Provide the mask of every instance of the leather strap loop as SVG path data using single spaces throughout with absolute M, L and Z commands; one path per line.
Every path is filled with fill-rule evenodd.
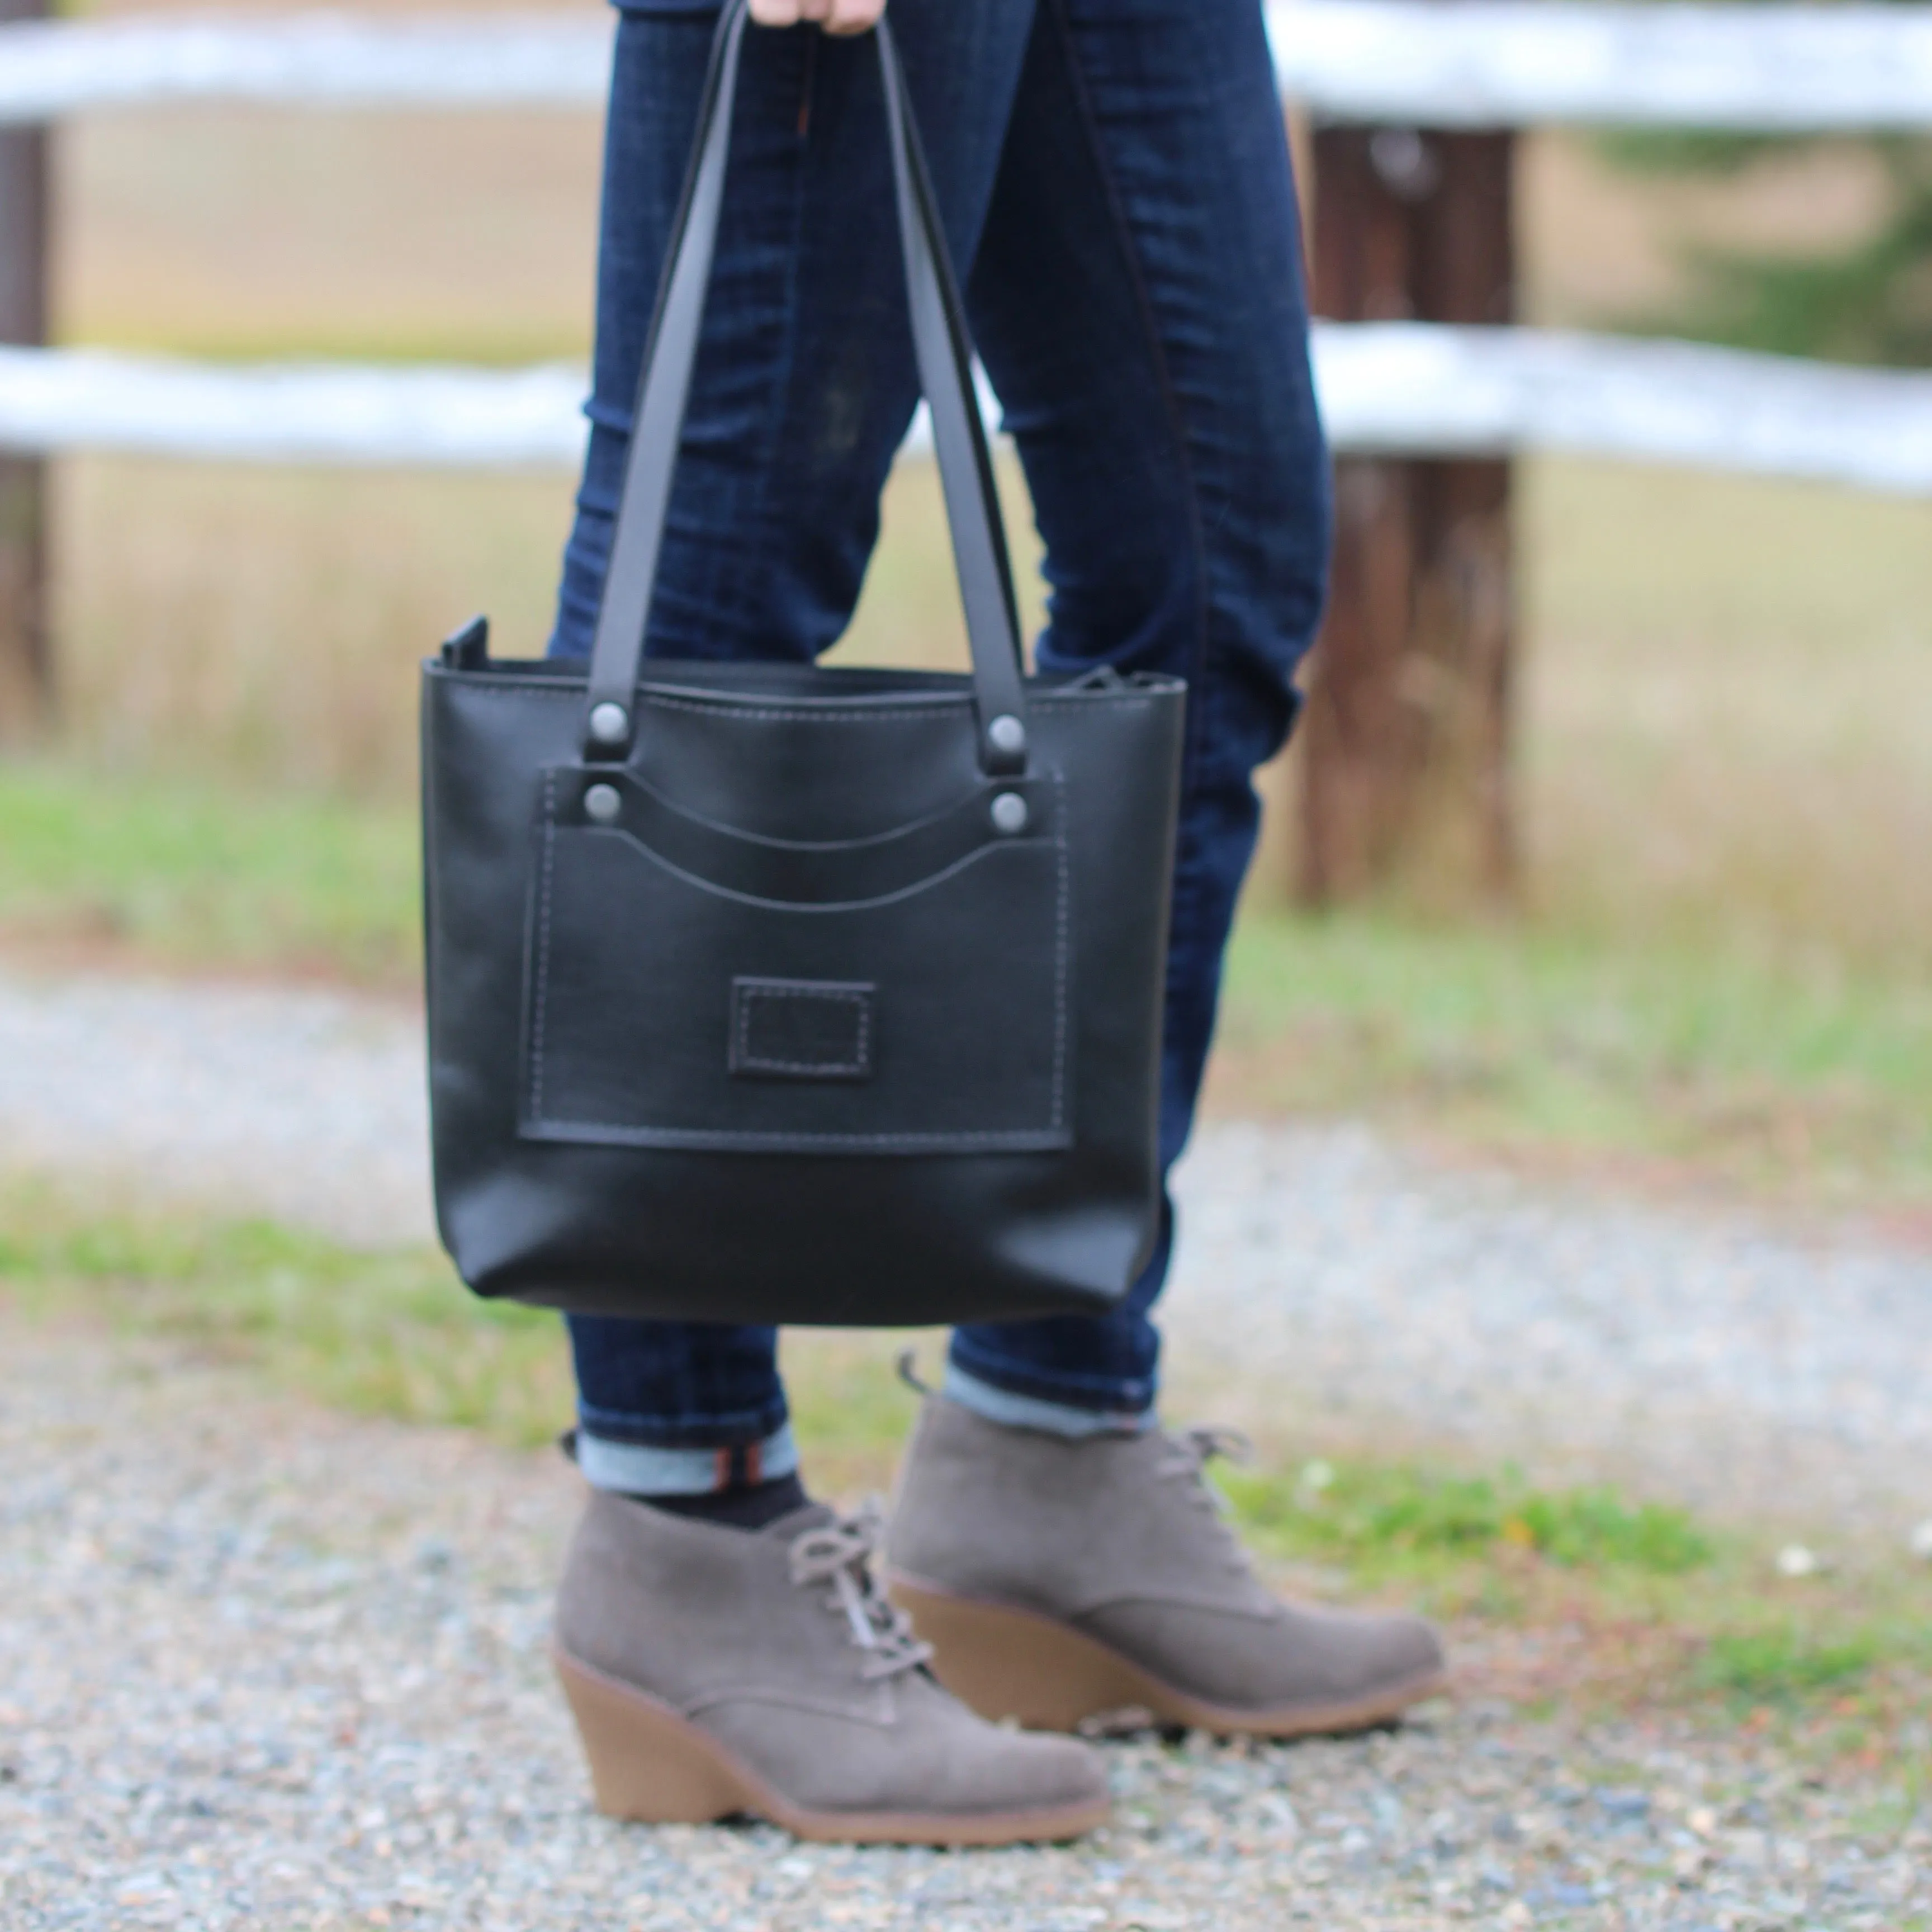
M 626 758 L 635 731 L 635 694 L 680 442 L 700 338 L 723 196 L 747 11 L 746 0 L 730 0 L 720 21 L 700 111 L 695 148 L 646 354 L 622 493 L 592 654 L 582 739 L 586 759 L 604 763 Z M 1025 702 L 1017 609 L 987 443 L 974 388 L 970 341 L 895 43 L 884 20 L 874 31 L 880 59 L 899 232 L 917 368 L 930 412 L 970 646 L 981 764 L 988 772 L 1018 772 L 1026 766 Z

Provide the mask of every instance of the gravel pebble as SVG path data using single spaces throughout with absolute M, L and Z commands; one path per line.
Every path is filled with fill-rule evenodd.
M 932 1932 L 1189 1932 L 1299 1925 L 1402 1932 L 1460 1924 L 1693 1932 L 1888 1932 L 1932 1911 L 1932 1812 L 1886 1814 L 1868 1792 L 1810 1784 L 1764 1744 L 1634 1720 L 1568 1730 L 1490 1704 L 1447 1705 L 1399 1733 L 1258 1749 L 1137 1737 L 1106 1744 L 1118 1802 L 1115 1822 L 1077 1847 L 962 1853 L 800 1846 L 769 1828 L 621 1828 L 596 1816 L 543 1653 L 550 1583 L 577 1497 L 558 1459 L 510 1455 L 458 1433 L 408 1430 L 268 1400 L 239 1372 L 0 1316 L 0 1460 L 10 1474 L 0 1491 L 0 1922 L 8 1930 L 403 1928 L 809 1932 L 840 1927 Z

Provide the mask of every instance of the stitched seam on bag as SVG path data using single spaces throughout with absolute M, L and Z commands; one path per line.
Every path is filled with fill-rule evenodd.
M 890 724 L 909 720 L 956 719 L 970 702 L 965 696 L 949 704 L 891 707 L 882 705 L 860 710 L 836 710 L 820 708 L 786 708 L 774 704 L 752 708 L 727 701 L 674 699 L 646 694 L 642 702 L 650 708 L 706 716 L 746 718 L 766 722 Z M 1091 700 L 1034 698 L 1028 700 L 1030 709 L 1071 710 Z M 1155 700 L 1149 696 L 1129 699 L 1109 698 L 1124 709 L 1149 710 Z
M 1054 1046 L 1049 1120 L 1045 1128 L 860 1133 L 803 1130 L 740 1131 L 628 1126 L 619 1122 L 574 1121 L 545 1118 L 541 1107 L 542 1025 L 549 946 L 550 883 L 554 844 L 554 778 L 546 772 L 545 854 L 540 904 L 541 941 L 537 992 L 538 1016 L 533 1039 L 532 1122 L 565 1132 L 574 1130 L 634 1139 L 640 1144 L 680 1143 L 694 1146 L 798 1148 L 831 1144 L 856 1147 L 1019 1144 L 1036 1142 L 1043 1134 L 1066 1132 L 1065 1075 L 1070 892 L 1066 841 L 1064 774 L 1058 770 L 1052 773 L 1055 786 L 1057 874 Z M 821 1062 L 800 1066 L 776 1062 L 746 1062 L 745 1040 L 751 998 L 740 998 L 738 1030 L 740 1066 L 750 1064 L 754 1070 L 820 1072 L 838 1070 Z M 869 1011 L 863 995 L 814 989 L 767 997 L 816 997 L 861 1004 L 860 1062 L 868 1041 Z
M 535 990 L 536 1011 L 532 1028 L 531 1106 L 532 1119 L 542 1120 L 544 1034 L 547 1013 L 551 892 L 555 843 L 555 782 L 554 774 L 546 772 L 544 780 L 544 850 L 539 896 L 538 970 Z
M 857 1074 L 868 1072 L 871 1018 L 871 996 L 868 994 L 825 988 L 789 988 L 784 989 L 740 988 L 736 1067 L 742 1070 L 803 1074 Z M 802 1062 L 790 1062 L 752 1056 L 748 1042 L 752 1008 L 759 999 L 778 1000 L 809 998 L 856 1006 L 860 1021 L 854 1058 L 848 1060 Z
M 784 709 L 773 706 L 754 708 L 723 699 L 711 701 L 674 699 L 644 693 L 640 702 L 650 708 L 705 716 L 784 722 L 890 723 L 910 719 L 957 718 L 970 704 L 967 694 L 950 703 L 889 708 L 884 706 L 860 711 L 841 711 L 818 708 Z M 483 695 L 520 698 L 532 696 L 582 704 L 584 694 L 581 689 L 548 688 L 534 684 L 523 686 L 506 682 L 466 685 L 464 689 Z M 1069 709 L 1066 700 L 1032 700 L 1042 708 Z M 1148 699 L 1130 701 L 1144 708 Z
M 964 700 L 944 706 L 924 706 L 858 711 L 782 708 L 772 704 L 754 708 L 728 703 L 684 700 L 646 696 L 644 702 L 652 709 L 706 716 L 747 718 L 763 722 L 855 723 L 890 723 L 908 720 L 928 720 L 958 718 L 967 706 Z
M 1058 862 L 1054 1050 L 1053 1066 L 1052 1124 L 1056 1130 L 1064 1126 L 1065 1112 L 1064 1076 L 1066 1034 L 1070 881 L 1066 835 L 1066 821 L 1064 773 L 1056 767 L 1054 772 L 1056 805 L 1055 842 Z
M 815 1144 L 867 1145 L 956 1145 L 965 1143 L 1034 1146 L 1066 1132 L 1061 1125 L 998 1130 L 868 1133 L 819 1132 L 808 1130 L 736 1132 L 722 1130 L 634 1127 L 593 1121 L 574 1121 L 552 1118 L 539 1124 L 562 1132 L 578 1131 L 621 1144 L 808 1148 Z
M 970 702 L 967 694 L 946 705 L 890 709 L 883 706 L 859 712 L 806 710 L 748 709 L 724 700 L 708 703 L 664 698 L 645 694 L 642 702 L 652 707 L 709 716 L 749 717 L 762 720 L 874 723 L 954 718 Z M 461 689 L 475 694 L 518 698 L 537 698 L 581 704 L 584 692 L 576 688 L 555 688 L 531 682 L 507 680 L 485 682 L 452 680 Z M 1151 694 L 1126 697 L 1109 692 L 1074 697 L 1030 696 L 1027 700 L 1028 710 L 1068 711 L 1082 709 L 1096 700 L 1124 710 L 1148 710 L 1157 701 Z

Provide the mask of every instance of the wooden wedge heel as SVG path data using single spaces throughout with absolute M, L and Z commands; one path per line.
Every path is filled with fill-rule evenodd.
M 1389 1720 L 1413 1703 L 1448 1688 L 1447 1672 L 1436 1667 L 1348 1699 L 1307 1701 L 1264 1708 L 1244 1708 L 1208 1702 L 1163 1682 L 1124 1654 L 1070 1626 L 1030 1611 L 964 1599 L 892 1577 L 888 1591 L 934 1651 L 933 1669 L 944 1687 L 982 1716 L 1034 1729 L 1071 1732 L 1090 1719 L 1120 1712 L 1143 1710 L 1155 1720 L 1221 1734 L 1281 1738 L 1352 1732 Z
M 711 1739 L 668 1707 L 628 1685 L 592 1670 L 555 1648 L 552 1658 L 583 1744 L 598 1810 L 614 1818 L 649 1823 L 708 1823 L 740 1814 L 761 1812 L 769 1799 Z
M 911 1811 L 818 1810 L 788 1801 L 697 1726 L 646 1694 L 584 1666 L 557 1648 L 553 1660 L 579 1731 L 598 1810 L 614 1818 L 644 1823 L 710 1823 L 740 1814 L 761 1817 L 804 1840 L 973 1846 L 1033 1841 L 1053 1842 L 1078 1837 L 1106 1821 L 1109 1807 L 1105 1791 L 1070 1803 L 974 1814 L 936 1814 Z
M 1167 1716 L 1154 1702 L 1152 1682 L 1126 1661 L 1073 1629 L 1030 1612 L 969 1600 L 888 1575 L 888 1594 L 909 1615 L 916 1632 L 934 1650 L 932 1668 L 945 1688 L 982 1715 L 1036 1729 L 1071 1732 L 1088 1717 L 1137 1706 Z

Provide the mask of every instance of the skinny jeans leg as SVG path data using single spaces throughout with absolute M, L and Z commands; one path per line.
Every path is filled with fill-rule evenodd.
M 892 13 L 977 340 L 1022 454 L 1046 550 L 1051 619 L 1037 650 L 1042 668 L 1162 669 L 1188 678 L 1190 698 L 1168 986 L 1161 1122 L 1164 1162 L 1184 1143 L 1212 1030 L 1222 949 L 1258 822 L 1250 772 L 1280 746 L 1294 712 L 1293 674 L 1318 619 L 1328 540 L 1328 469 L 1312 397 L 1294 189 L 1257 0 L 896 0 Z M 878 497 L 917 396 L 896 254 L 874 49 L 807 32 L 753 32 L 748 50 L 717 264 L 646 644 L 653 656 L 809 659 L 831 645 L 848 621 L 878 532 Z M 586 652 L 602 589 L 639 368 L 715 17 L 686 8 L 626 15 L 620 26 L 607 148 L 592 430 L 551 650 Z M 612 1442 L 711 1450 L 772 1438 L 787 1417 L 771 1329 L 572 1318 L 584 1426 Z M 975 1326 L 955 1337 L 954 1364 L 974 1384 L 1091 1412 L 1142 1412 L 1153 1401 L 1160 1345 L 1149 1312 L 1166 1276 L 1172 1214 L 1157 1250 L 1124 1309 L 1106 1318 Z

